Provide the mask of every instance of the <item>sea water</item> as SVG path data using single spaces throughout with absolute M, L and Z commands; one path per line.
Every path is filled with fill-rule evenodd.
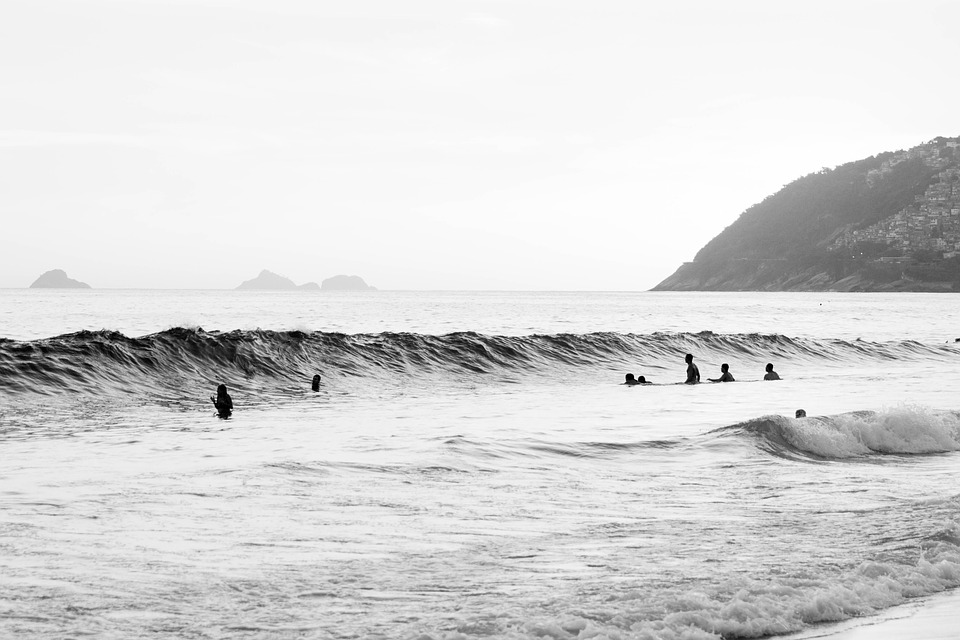
M 0 496 L 0 638 L 747 638 L 789 633 L 872 613 L 960 585 L 960 401 L 960 306 L 950 294 L 303 293 L 0 290 Z M 737 383 L 684 386 L 684 353 L 694 353 L 704 381 L 728 363 Z M 217 419 L 209 398 L 218 383 L 227 383 L 236 408 L 230 420 Z M 634 388 L 620 385 L 626 372 L 644 375 L 656 384 Z M 761 381 L 769 361 L 784 379 Z M 315 372 L 323 376 L 320 392 L 309 391 Z

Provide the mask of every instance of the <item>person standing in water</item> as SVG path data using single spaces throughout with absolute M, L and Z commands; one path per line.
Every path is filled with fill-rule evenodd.
M 685 361 L 687 364 L 685 384 L 698 384 L 700 381 L 700 375 L 698 367 L 693 362 L 693 354 L 686 354 Z
M 220 384 L 217 388 L 217 394 L 216 398 L 211 396 L 211 400 L 217 410 L 218 417 L 222 419 L 226 419 L 230 417 L 232 413 L 233 405 L 232 400 L 227 391 L 227 388 L 225 384 Z
M 318 392 L 319 390 L 321 380 L 321 376 L 318 374 L 313 376 L 311 387 L 313 392 Z
M 781 379 L 777 373 L 773 369 L 773 363 L 768 363 L 765 368 L 766 373 L 763 379 L 766 380 L 779 380 Z
M 711 382 L 734 382 L 735 380 L 733 376 L 729 372 L 729 365 L 725 363 L 721 365 L 721 376 L 716 379 L 710 379 Z

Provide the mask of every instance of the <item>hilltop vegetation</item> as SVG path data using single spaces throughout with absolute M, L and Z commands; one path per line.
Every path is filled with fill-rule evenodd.
M 748 210 L 698 252 L 693 262 L 687 263 L 654 289 L 661 290 L 927 290 L 960 288 L 960 260 L 955 256 L 960 244 L 960 176 L 958 138 L 940 138 L 906 151 L 889 152 L 801 177 Z

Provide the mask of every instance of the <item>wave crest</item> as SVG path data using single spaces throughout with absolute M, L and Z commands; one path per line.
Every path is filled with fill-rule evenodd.
M 817 362 L 956 359 L 957 349 L 952 345 L 930 346 L 911 341 L 887 343 L 789 338 L 781 335 L 748 334 L 680 333 L 629 334 L 611 333 L 499 336 L 465 332 L 437 336 L 411 333 L 355 334 L 270 330 L 206 332 L 201 329 L 175 328 L 134 339 L 112 331 L 83 331 L 47 339 L 25 342 L 0 340 L 0 391 L 46 394 L 65 391 L 100 392 L 176 391 L 186 384 L 208 384 L 219 380 L 244 381 L 252 388 L 276 388 L 278 381 L 309 379 L 313 374 L 372 377 L 452 375 L 500 375 L 507 379 L 557 370 L 574 371 L 630 370 L 636 367 L 665 368 L 675 366 L 684 353 L 693 352 L 706 361 L 737 360 L 758 363 L 776 359 Z
M 918 406 L 902 406 L 881 411 L 860 411 L 833 416 L 801 418 L 797 419 L 780 416 L 767 416 L 736 425 L 732 429 L 756 439 L 761 447 L 771 453 L 783 457 L 809 457 L 823 459 L 844 459 L 883 454 L 909 455 L 942 453 L 960 450 L 960 415 L 954 412 L 940 411 Z

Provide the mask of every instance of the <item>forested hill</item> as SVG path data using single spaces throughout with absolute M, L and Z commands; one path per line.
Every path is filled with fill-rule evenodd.
M 940 138 L 905 151 L 889 152 L 801 177 L 752 207 L 699 251 L 693 262 L 686 263 L 654 290 L 960 290 L 960 149 L 960 138 Z

